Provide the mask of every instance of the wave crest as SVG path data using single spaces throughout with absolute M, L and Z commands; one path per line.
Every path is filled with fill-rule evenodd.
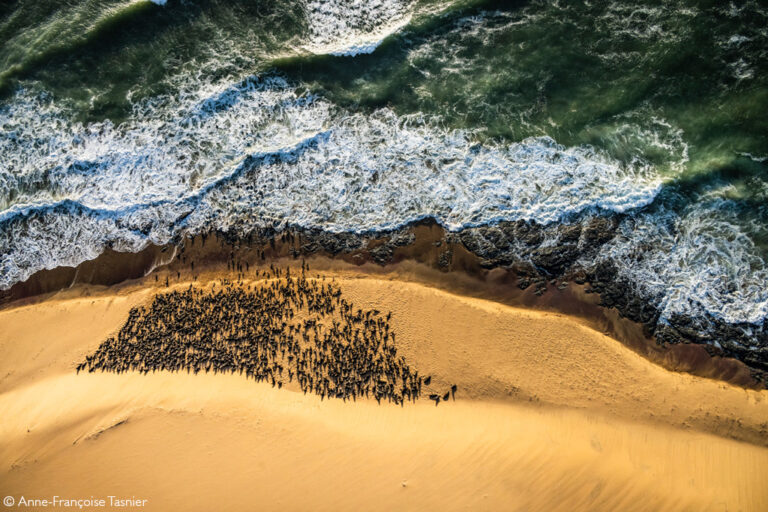
M 127 246 L 135 249 L 138 239 L 163 244 L 182 230 L 192 231 L 246 224 L 256 227 L 293 225 L 337 231 L 358 232 L 391 229 L 424 217 L 433 217 L 451 230 L 502 220 L 527 219 L 542 223 L 553 222 L 588 209 L 622 212 L 650 203 L 661 188 L 661 180 L 648 165 L 624 166 L 587 147 L 564 148 L 545 136 L 511 144 L 479 144 L 469 132 L 442 130 L 436 121 L 417 116 L 399 116 L 386 108 L 369 114 L 343 112 L 321 98 L 297 92 L 280 77 L 252 77 L 237 84 L 199 84 L 175 96 L 157 98 L 137 104 L 131 119 L 118 127 L 108 122 L 85 125 L 68 120 L 66 109 L 44 96 L 22 93 L 0 113 L 0 126 L 6 135 L 0 139 L 0 156 L 8 164 L 0 173 L 3 232 L 3 288 L 44 267 L 77 264 L 109 244 L 122 244 L 124 231 Z M 77 239 L 78 251 L 69 250 L 68 244 L 51 244 L 47 263 L 18 265 L 35 240 Z M 81 225 L 88 212 L 99 211 L 99 220 L 84 236 Z M 64 201 L 79 206 L 78 212 L 56 210 Z M 53 221 L 59 215 L 72 217 L 70 228 Z

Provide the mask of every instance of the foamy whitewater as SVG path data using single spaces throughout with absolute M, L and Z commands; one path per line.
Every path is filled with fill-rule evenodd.
M 168 78 L 169 92 L 132 98 L 137 88 L 127 91 L 131 109 L 118 125 L 106 120 L 79 121 L 82 107 L 49 91 L 44 82 L 24 81 L 0 103 L 0 289 L 6 289 L 43 269 L 74 265 L 95 258 L 107 248 L 128 252 L 214 229 L 244 233 L 257 228 L 313 227 L 330 232 L 365 233 L 392 230 L 431 217 L 451 232 L 506 221 L 524 220 L 546 225 L 607 216 L 619 218 L 617 234 L 594 259 L 577 262 L 586 269 L 611 260 L 637 294 L 660 308 L 662 323 L 678 315 L 712 318 L 732 324 L 762 324 L 768 316 L 768 271 L 754 235 L 765 228 L 745 214 L 739 195 L 768 187 L 762 182 L 705 181 L 698 200 L 683 196 L 677 181 L 697 182 L 690 169 L 721 165 L 722 155 L 709 155 L 698 145 L 699 157 L 693 164 L 686 131 L 651 100 L 627 101 L 610 95 L 620 88 L 611 82 L 570 91 L 583 102 L 546 96 L 555 69 L 535 67 L 552 62 L 560 53 L 542 54 L 543 43 L 507 41 L 527 29 L 539 41 L 576 7 L 534 3 L 529 9 L 454 15 L 446 2 L 311 0 L 298 4 L 304 35 L 284 38 L 297 55 L 326 54 L 346 63 L 352 79 L 314 75 L 307 81 L 268 68 L 231 73 L 231 61 L 248 62 L 247 43 L 233 43 L 230 58 L 224 55 L 229 41 L 214 41 L 208 51 L 227 73 L 217 73 L 209 54 Z M 595 31 L 611 33 L 610 44 L 593 44 L 584 60 L 614 66 L 643 67 L 637 44 L 658 45 L 660 55 L 686 38 L 689 25 L 702 16 L 699 11 L 677 1 L 674 16 L 661 9 L 618 3 L 594 18 Z M 765 35 L 758 29 L 718 35 L 724 74 L 740 87 L 752 80 L 760 60 L 748 48 Z M 65 26 L 86 19 L 87 38 L 76 45 L 98 41 L 111 12 L 127 12 L 136 2 L 107 5 L 92 22 L 85 11 L 73 12 Z M 529 58 L 531 67 L 500 77 L 497 56 L 514 51 L 510 67 Z M 584 132 L 589 143 L 561 144 L 550 133 Z M 426 17 L 441 28 L 422 34 L 409 32 L 412 20 Z M 499 118 L 518 123 L 506 133 L 503 122 L 492 128 L 502 135 L 488 138 L 483 121 Z M 33 70 L 39 60 L 14 48 L 7 58 Z M 764 153 L 746 146 L 734 155 L 762 166 Z M 581 114 L 581 104 L 597 110 L 596 121 L 567 125 Z M 400 90 L 387 82 L 390 69 L 403 79 L 405 99 L 398 104 Z M 179 7 L 172 2 L 153 0 L 147 15 Z M 373 59 L 385 38 L 397 38 L 379 64 Z M 40 44 L 40 56 L 60 50 L 49 42 Z M 62 24 L 52 17 L 43 23 L 46 34 Z M 493 103 L 495 90 L 503 90 L 507 102 Z M 14 39 L 22 50 L 29 35 L 21 32 Z M 14 68 L 0 69 L 0 79 L 13 76 Z M 356 109 L 356 99 L 376 106 Z M 726 11 L 724 16 L 742 16 L 741 11 Z M 555 114 L 545 114 L 548 100 Z M 514 81 L 513 94 L 503 88 Z
M 338 1 L 318 0 L 309 0 L 306 5 L 306 9 L 310 38 L 306 48 L 313 53 L 340 56 L 350 56 L 372 53 L 386 37 L 406 25 L 410 19 L 410 8 L 414 2 L 397 0 Z
M 71 121 L 50 99 L 22 95 L 0 116 L 0 125 L 8 135 L 0 143 L 0 152 L 10 168 L 1 174 L 2 221 L 11 228 L 3 232 L 9 252 L 3 253 L 3 287 L 26 278 L 38 269 L 75 264 L 99 254 L 106 244 L 118 249 L 135 251 L 147 243 L 165 244 L 182 230 L 193 233 L 214 226 L 225 230 L 240 223 L 252 227 L 317 227 L 333 232 L 360 232 L 390 230 L 429 216 L 452 230 L 503 220 L 531 220 L 541 223 L 555 222 L 587 210 L 622 212 L 651 203 L 662 183 L 648 166 L 623 167 L 588 148 L 564 148 L 545 136 L 509 145 L 482 145 L 465 132 L 441 130 L 436 124 L 414 116 L 401 118 L 385 108 L 368 115 L 346 113 L 318 97 L 297 94 L 282 78 L 252 78 L 233 86 L 201 86 L 177 97 L 157 98 L 136 106 L 133 118 L 118 128 L 107 122 L 84 125 Z M 63 245 L 57 239 L 65 233 L 77 242 Z M 50 219 L 52 223 L 29 222 L 40 217 Z

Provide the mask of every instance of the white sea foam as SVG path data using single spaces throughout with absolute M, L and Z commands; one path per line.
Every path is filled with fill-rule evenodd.
M 546 224 L 588 211 L 628 212 L 649 204 L 658 194 L 662 181 L 652 168 L 638 161 L 632 166 L 621 165 L 586 147 L 566 149 L 545 136 L 506 145 L 478 145 L 470 133 L 442 130 L 433 122 L 417 117 L 400 117 L 385 108 L 369 115 L 341 111 L 321 98 L 298 94 L 280 78 L 250 79 L 236 85 L 201 84 L 175 97 L 156 98 L 136 105 L 132 118 L 120 127 L 107 123 L 84 125 L 68 121 L 67 112 L 48 98 L 21 94 L 0 113 L 1 190 L 3 203 L 0 266 L 4 288 L 40 269 L 75 264 L 95 257 L 106 247 L 135 252 L 149 243 L 163 244 L 182 231 L 193 233 L 213 226 L 223 229 L 294 225 L 337 231 L 370 231 L 390 229 L 424 217 L 432 217 L 453 230 L 503 220 L 529 219 Z M 630 216 L 606 254 L 622 263 L 623 272 L 649 297 L 661 298 L 664 314 L 705 312 L 732 322 L 757 322 L 766 316 L 765 273 L 748 236 L 738 232 L 738 223 L 713 202 L 710 206 L 696 205 L 684 213 L 641 213 Z M 676 131 L 673 139 L 660 139 L 661 148 L 675 149 L 682 135 Z
M 705 314 L 730 323 L 762 323 L 768 314 L 768 268 L 756 250 L 752 240 L 737 217 L 735 206 L 725 199 L 713 198 L 688 205 L 682 213 L 662 208 L 632 216 L 620 225 L 621 236 L 612 241 L 605 249 L 605 255 L 618 263 L 620 271 L 641 295 L 660 300 L 661 322 L 679 314 L 701 317 Z
M 48 99 L 21 94 L 0 113 L 0 146 L 3 213 L 2 287 L 23 279 L 41 268 L 76 264 L 97 254 L 107 245 L 134 251 L 146 242 L 164 243 L 182 229 L 194 231 L 208 227 L 296 225 L 338 231 L 387 230 L 424 217 L 433 217 L 451 230 L 501 220 L 530 219 L 547 224 L 592 208 L 620 213 L 650 203 L 659 191 L 662 182 L 648 166 L 623 166 L 587 148 L 564 148 L 545 136 L 507 145 L 480 145 L 470 133 L 442 130 L 433 122 L 417 117 L 400 117 L 385 108 L 370 115 L 344 113 L 318 97 L 299 95 L 280 78 L 252 79 L 236 85 L 196 84 L 194 90 L 137 104 L 132 119 L 118 127 L 108 122 L 84 125 L 68 121 L 66 111 Z M 41 262 L 32 254 L 46 254 Z
M 342 56 L 353 56 L 373 52 L 385 38 L 407 25 L 411 18 L 410 8 L 414 2 L 410 0 L 308 0 L 305 9 L 309 32 L 309 41 L 303 46 L 312 53 Z
M 86 125 L 69 122 L 60 108 L 47 99 L 20 95 L 4 113 L 0 113 L 0 127 L 5 134 L 0 139 L 0 152 L 5 160 L 0 173 L 0 206 L 17 210 L 68 198 L 86 207 L 113 210 L 145 204 L 182 199 L 228 172 L 250 152 L 287 146 L 318 131 L 328 115 L 328 103 L 315 101 L 310 97 L 299 97 L 280 79 L 246 80 L 238 86 L 201 86 L 200 91 L 183 93 L 177 98 L 158 98 L 137 105 L 131 120 L 118 128 L 108 122 Z
M 755 162 L 760 163 L 768 162 L 768 156 L 756 155 L 746 152 L 741 152 L 737 154 L 743 157 L 748 158 Z

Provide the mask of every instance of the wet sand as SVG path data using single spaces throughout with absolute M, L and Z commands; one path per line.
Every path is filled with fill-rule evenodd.
M 345 296 L 360 306 L 392 311 L 398 351 L 423 374 L 431 374 L 436 389 L 458 383 L 457 400 L 436 406 L 426 398 L 403 407 L 368 400 L 346 403 L 257 383 L 237 375 L 190 374 L 76 374 L 73 368 L 123 324 L 129 309 L 165 289 L 148 280 L 115 287 L 77 287 L 28 305 L 12 304 L 0 311 L 0 448 L 0 494 L 33 497 L 57 495 L 74 498 L 115 495 L 145 499 L 149 510 L 394 510 L 767 510 L 768 494 L 763 478 L 768 467 L 768 393 L 661 368 L 599 331 L 585 318 L 519 308 L 460 294 L 445 280 L 431 284 L 407 271 L 370 272 L 326 269 L 322 274 L 335 277 Z

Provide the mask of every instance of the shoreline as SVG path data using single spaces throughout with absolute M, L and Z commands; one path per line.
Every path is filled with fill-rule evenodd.
M 248 274 L 246 267 L 262 268 L 270 264 L 295 265 L 304 258 L 319 270 L 353 270 L 372 275 L 395 275 L 464 295 L 484 298 L 508 305 L 577 316 L 649 360 L 667 369 L 723 381 L 749 389 L 765 389 L 768 373 L 727 354 L 713 346 L 699 343 L 661 341 L 648 332 L 648 326 L 629 318 L 616 307 L 604 307 L 602 297 L 590 284 L 579 279 L 534 277 L 518 268 L 489 265 L 433 222 L 425 221 L 400 231 L 371 238 L 321 233 L 291 232 L 267 232 L 253 238 L 230 238 L 225 234 L 201 235 L 164 246 L 151 245 L 137 253 L 123 253 L 109 249 L 96 258 L 74 267 L 62 267 L 38 272 L 25 281 L 0 294 L 0 310 L 17 305 L 42 300 L 73 287 L 90 285 L 122 288 L 155 284 L 155 275 L 161 285 L 167 276 L 170 282 L 226 272 L 233 275 Z
M 522 358 L 525 362 L 525 377 L 521 376 L 521 385 L 497 385 L 509 377 L 492 362 L 487 363 L 490 372 L 500 374 L 473 391 L 464 386 L 461 392 L 464 398 L 501 403 L 524 403 L 559 408 L 583 408 L 624 419 L 712 433 L 708 427 L 696 427 L 692 420 L 703 409 L 684 420 L 670 422 L 651 413 L 633 411 L 634 404 L 624 407 L 617 417 L 613 409 L 634 392 L 636 384 L 646 388 L 653 385 L 650 381 L 629 384 L 626 390 L 618 386 L 597 401 L 588 388 L 561 387 L 571 367 L 561 367 L 559 361 L 570 361 L 579 372 L 588 367 L 594 373 L 592 384 L 605 388 L 618 370 L 612 365 L 623 359 L 666 379 L 681 379 L 684 383 L 744 393 L 750 404 L 768 403 L 768 390 L 665 367 L 626 344 L 619 342 L 594 317 L 564 313 L 555 309 L 535 308 L 522 304 L 510 305 L 480 295 L 487 289 L 471 288 L 479 283 L 468 279 L 462 284 L 449 279 L 440 286 L 423 266 L 405 263 L 386 269 L 374 265 L 358 267 L 334 260 L 325 260 L 327 267 L 317 265 L 318 261 L 310 261 L 310 280 L 330 280 L 365 308 L 383 307 L 395 301 L 399 292 L 423 297 L 423 302 L 410 300 L 398 315 L 406 317 L 405 328 L 410 329 L 430 318 L 421 339 L 429 345 L 434 337 L 454 337 L 459 344 L 471 343 L 477 358 L 483 357 L 481 347 L 496 354 L 497 358 Z M 195 281 L 182 279 L 168 284 L 144 279 L 109 287 L 81 285 L 59 292 L 45 299 L 0 310 L 0 314 L 34 316 L 40 311 L 47 311 L 43 324 L 62 321 L 58 316 L 74 307 L 87 312 L 92 305 L 109 310 L 109 325 L 103 324 L 99 340 L 90 340 L 88 352 L 80 350 L 76 358 L 58 369 L 76 374 L 76 365 L 108 338 L 114 336 L 128 316 L 128 310 L 135 306 L 147 306 L 157 294 L 184 291 L 191 286 L 208 292 L 221 287 L 221 279 L 242 287 L 266 285 L 280 279 L 270 277 L 246 278 L 232 272 L 207 270 Z M 727 437 L 768 447 L 768 424 L 754 421 L 750 430 L 729 433 Z M 431 318 L 445 317 L 445 310 L 433 310 L 429 315 L 419 314 L 434 301 L 451 305 L 456 314 L 444 319 L 446 323 L 433 324 Z M 492 334 L 491 339 L 503 340 L 493 346 L 475 339 L 477 325 Z M 17 389 L 22 382 L 7 377 L 0 380 L 0 393 Z M 537 360 L 539 350 L 554 350 L 555 364 Z M 498 328 L 495 324 L 499 314 L 511 315 L 516 321 Z M 556 380 L 561 385 L 549 390 L 550 398 L 544 399 L 535 386 L 550 387 Z M 447 375 L 437 379 L 438 387 L 447 389 L 452 383 Z M 604 352 L 611 364 L 600 365 L 594 354 Z M 517 347 L 522 338 L 515 332 L 528 329 L 523 349 Z M 114 374 L 110 371 L 98 370 L 92 373 L 82 369 L 78 375 Z M 408 350 L 421 350 L 418 338 L 414 336 Z M 549 332 L 553 325 L 558 328 L 546 339 L 541 332 Z M 188 373 L 182 370 L 156 372 L 174 374 Z M 285 390 L 296 392 L 298 387 L 286 384 Z M 590 339 L 589 345 L 579 345 L 578 339 Z M 451 364 L 463 364 L 464 353 Z M 243 378 L 235 373 L 221 372 L 217 374 Z M 538 330 L 525 324 L 530 322 L 542 326 Z M 487 324 L 477 319 L 489 315 Z M 73 324 L 71 336 L 76 336 L 77 327 Z M 424 394 L 418 402 L 430 402 Z M 217 375 L 212 371 L 194 375 Z M 147 375 L 128 370 L 128 374 Z M 51 331 L 50 336 L 58 336 L 57 331 Z M 120 304 L 114 311 L 112 304 Z
M 602 333 L 588 319 L 504 304 L 481 297 L 489 283 L 464 296 L 478 282 L 407 262 L 384 268 L 370 264 L 359 267 L 334 260 L 310 259 L 310 272 L 332 280 L 354 306 L 391 311 L 398 352 L 422 375 L 431 375 L 434 390 L 458 383 L 456 399 L 435 406 L 426 396 L 403 406 L 361 397 L 354 401 L 327 399 L 286 386 L 280 389 L 233 372 L 76 372 L 74 368 L 122 326 L 132 308 L 149 303 L 155 294 L 197 287 L 209 289 L 221 279 L 237 280 L 237 272 L 206 270 L 194 281 L 155 282 L 153 277 L 109 287 L 80 284 L 43 300 L 33 299 L 0 310 L 0 410 L 6 411 L 0 424 L 0 491 L 7 495 L 125 495 L 148 500 L 148 510 L 209 510 L 224 499 L 234 509 L 267 508 L 333 510 L 417 510 L 434 505 L 446 510 L 496 510 L 510 506 L 528 510 L 616 510 L 717 509 L 719 503 L 743 510 L 763 510 L 768 498 L 759 478 L 768 468 L 768 391 L 749 390 L 713 380 L 665 370 Z M 245 278 L 241 286 L 262 286 L 275 280 Z M 442 288 L 424 283 L 432 274 L 445 280 Z M 220 489 L 243 489 L 227 496 Z

